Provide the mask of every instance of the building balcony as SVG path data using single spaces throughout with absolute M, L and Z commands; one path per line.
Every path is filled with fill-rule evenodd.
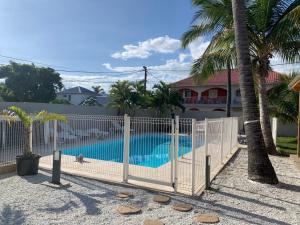
M 183 100 L 183 104 L 190 105 L 190 104 L 193 105 L 225 105 L 227 101 L 227 97 L 225 96 L 220 96 L 216 98 L 212 98 L 201 96 L 203 97 L 197 98 L 199 97 L 184 98 Z M 241 103 L 241 101 L 239 97 L 237 97 L 232 99 L 232 105 L 240 105 Z

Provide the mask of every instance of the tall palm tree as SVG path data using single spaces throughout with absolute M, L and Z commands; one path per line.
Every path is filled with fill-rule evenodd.
M 182 104 L 183 99 L 182 98 L 178 93 L 178 92 L 174 90 L 172 84 L 168 84 L 162 81 L 158 82 L 160 83 L 154 85 L 153 89 L 154 89 L 152 96 L 152 107 L 157 109 L 161 115 L 162 114 L 171 113 L 177 108 L 181 109 L 184 112 L 185 108 Z
M 276 148 L 273 141 L 270 122 L 267 99 L 266 78 L 270 69 L 270 58 L 276 54 L 281 56 L 285 61 L 292 62 L 299 59 L 300 55 L 299 51 L 300 47 L 300 31 L 299 27 L 300 23 L 300 0 L 289 0 L 285 1 L 271 0 L 267 1 L 263 0 L 248 1 L 247 14 L 248 22 L 247 27 L 250 37 L 250 52 L 253 69 L 258 79 L 258 89 L 260 112 L 260 119 L 266 150 L 271 154 L 276 154 Z M 231 3 L 231 0 L 222 0 L 218 1 L 210 0 L 193 0 L 193 3 L 200 8 L 195 17 L 200 24 L 192 26 L 191 30 L 186 33 L 184 37 L 189 42 L 202 35 L 213 35 L 212 43 L 208 47 L 204 54 L 204 59 L 196 60 L 193 68 L 199 69 L 205 68 L 206 59 L 207 55 L 214 55 L 216 51 L 219 58 L 207 67 L 219 68 L 224 66 L 229 57 L 234 57 L 230 62 L 235 62 L 234 41 L 232 17 L 232 10 L 228 7 Z
M 243 0 L 233 0 L 232 4 L 235 32 L 235 38 L 238 66 L 240 73 L 240 85 L 244 119 L 245 123 L 245 128 L 248 144 L 248 175 L 249 179 L 260 182 L 272 184 L 279 183 L 273 167 L 269 159 L 266 151 L 261 128 L 259 121 L 259 113 L 257 105 L 254 87 L 249 47 L 249 41 L 248 36 L 246 14 L 244 2 Z
M 233 39 L 232 20 L 231 0 L 215 1 L 193 0 L 192 3 L 199 8 L 194 17 L 193 22 L 197 23 L 197 25 L 193 25 L 188 31 L 183 34 L 182 39 L 182 47 L 185 48 L 196 39 L 203 35 L 212 35 L 212 41 L 204 53 L 199 59 L 195 61 L 192 67 L 191 74 L 197 81 L 204 81 L 214 74 L 216 70 L 227 69 L 227 90 L 226 115 L 230 118 L 231 96 L 231 70 L 236 61 L 234 51 L 234 46 L 230 45 L 230 42 L 224 40 Z M 225 48 L 228 51 L 224 51 Z M 231 55 L 229 50 L 229 49 L 231 50 Z

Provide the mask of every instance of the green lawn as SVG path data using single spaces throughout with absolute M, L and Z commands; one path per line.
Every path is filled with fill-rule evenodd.
M 297 150 L 297 138 L 295 137 L 277 137 L 277 147 L 279 152 L 286 155 L 291 154 L 296 154 Z

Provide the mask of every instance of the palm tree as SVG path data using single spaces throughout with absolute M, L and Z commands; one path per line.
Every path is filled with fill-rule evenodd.
M 32 125 L 34 121 L 38 121 L 45 122 L 54 120 L 58 120 L 66 122 L 68 120 L 65 116 L 53 113 L 49 113 L 45 111 L 40 111 L 39 113 L 32 115 L 30 115 L 20 108 L 16 106 L 10 106 L 12 107 L 8 107 L 8 109 L 3 111 L 2 115 L 4 118 L 9 124 L 16 121 L 18 117 L 22 123 L 24 127 L 24 138 L 25 136 L 24 150 L 23 154 L 24 156 L 28 156 L 32 155 L 32 150 L 30 144 L 30 128 Z
M 93 89 L 96 94 L 99 94 L 104 93 L 104 89 L 100 86 L 102 85 L 98 85 L 96 86 L 92 86 Z
M 168 84 L 162 81 L 161 80 L 158 84 L 154 85 L 153 89 L 154 89 L 152 96 L 152 107 L 157 109 L 160 114 L 165 114 L 169 112 L 171 113 L 172 112 L 177 108 L 181 109 L 184 112 L 185 108 L 182 104 L 183 99 L 173 87 L 172 84 Z
M 231 1 L 227 0 L 219 1 L 216 3 L 215 1 L 193 0 L 192 3 L 199 8 L 194 17 L 193 22 L 199 23 L 197 25 L 193 25 L 188 31 L 183 34 L 182 39 L 182 47 L 185 48 L 196 39 L 203 35 L 211 35 L 213 36 L 210 44 L 204 53 L 199 59 L 195 61 L 192 67 L 191 74 L 196 80 L 201 81 L 205 80 L 214 75 L 215 71 L 225 69 L 227 70 L 227 90 L 226 113 L 227 117 L 230 117 L 231 97 L 231 70 L 234 65 L 236 60 L 235 57 L 234 46 L 227 39 L 233 40 L 232 17 Z
M 248 146 L 248 175 L 249 179 L 260 182 L 272 184 L 279 183 L 273 167 L 269 159 L 266 151 L 261 128 L 259 121 L 259 112 L 257 107 L 251 63 L 249 45 L 246 17 L 245 4 L 243 0 L 233 0 L 232 4 L 235 32 L 235 38 L 238 66 L 240 73 L 240 85 L 244 120 L 245 122 L 245 131 L 247 136 Z
M 118 110 L 118 115 L 122 115 L 126 113 L 129 113 L 132 108 L 133 108 L 132 97 L 132 93 L 133 89 L 131 84 L 129 81 L 125 80 L 126 81 L 118 81 L 112 85 L 109 91 L 110 103 L 109 102 L 108 106 L 115 108 Z
M 300 1 L 282 1 L 272 0 L 268 1 L 258 0 L 248 2 L 247 14 L 248 20 L 247 29 L 249 33 L 250 41 L 250 53 L 252 60 L 253 69 L 258 78 L 258 89 L 260 112 L 260 119 L 266 150 L 271 154 L 276 154 L 276 148 L 273 141 L 270 122 L 267 99 L 266 78 L 270 69 L 270 58 L 276 55 L 280 55 L 285 61 L 292 62 L 299 59 L 300 41 L 300 31 L 299 27 L 300 23 Z M 231 62 L 235 61 L 233 28 L 232 23 L 232 13 L 229 7 L 231 0 L 222 0 L 217 2 L 212 0 L 193 0 L 194 5 L 201 7 L 195 16 L 196 21 L 200 20 L 200 25 L 192 26 L 191 30 L 186 33 L 185 39 L 191 41 L 200 36 L 205 34 L 214 35 L 210 45 L 204 54 L 204 60 L 199 60 L 195 62 L 194 68 L 205 68 L 205 59 L 206 55 L 213 55 L 218 51 L 218 56 L 209 67 L 216 68 L 224 67 L 226 61 L 232 56 Z
M 298 120 L 299 94 L 289 89 L 288 85 L 293 79 L 296 75 L 297 74 L 293 74 L 289 76 L 287 75 L 282 75 L 281 78 L 281 82 L 271 89 L 268 94 L 268 99 L 270 103 L 270 111 L 272 115 L 279 118 L 282 122 L 289 123 L 297 123 Z

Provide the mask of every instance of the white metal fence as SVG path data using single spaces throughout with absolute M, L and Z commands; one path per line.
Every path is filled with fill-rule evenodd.
M 216 175 L 237 149 L 238 118 L 207 119 L 199 122 L 194 119 L 178 118 L 153 118 L 143 117 L 110 116 L 65 115 L 69 118 L 67 123 L 55 121 L 45 123 L 35 122 L 32 127 L 32 140 L 33 152 L 42 155 L 39 166 L 46 169 L 52 169 L 53 157 L 53 150 L 62 150 L 61 167 L 64 172 L 98 179 L 119 182 L 127 182 L 147 187 L 195 195 L 201 192 L 205 186 L 206 164 L 206 156 L 210 154 L 211 162 L 211 180 Z M 23 126 L 20 121 L 9 125 L 1 119 L 1 135 L 0 166 L 12 163 L 16 155 L 21 154 L 24 146 Z

